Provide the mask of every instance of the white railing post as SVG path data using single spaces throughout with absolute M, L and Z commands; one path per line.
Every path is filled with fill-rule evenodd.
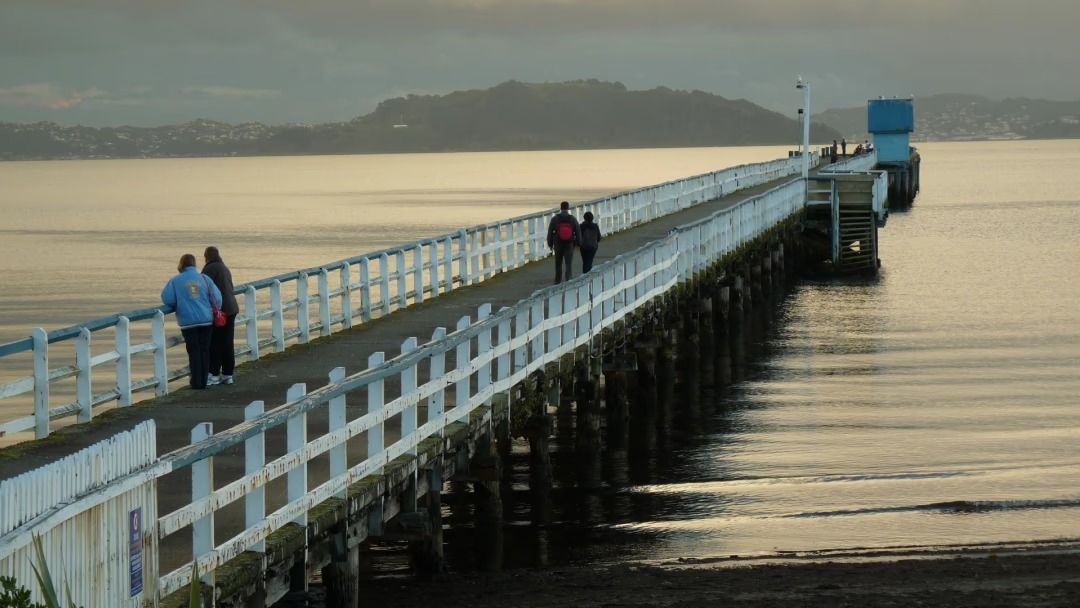
M 455 370 L 464 376 L 457 381 L 455 387 L 455 409 L 460 408 L 467 408 L 469 403 L 470 377 L 465 371 L 470 368 L 471 350 L 471 340 L 465 340 L 457 345 L 455 356 Z M 471 324 L 470 317 L 466 315 L 457 321 L 456 331 L 463 331 L 469 328 Z
M 438 388 L 428 397 L 427 416 L 427 422 L 441 419 L 445 411 L 445 391 L 441 379 L 445 375 L 446 351 L 439 349 L 430 356 L 429 373 L 429 382 L 434 382 Z M 438 342 L 446 338 L 447 330 L 443 327 L 438 327 L 433 331 L 432 342 Z M 442 436 L 444 425 L 440 424 L 436 435 Z
M 257 304 L 256 291 L 254 287 L 249 285 L 245 291 L 245 316 L 247 317 L 246 324 L 246 336 L 250 359 L 255 360 L 260 359 L 260 348 L 258 334 L 258 309 Z
M 432 240 L 427 245 L 428 249 L 429 279 L 424 283 L 430 283 L 432 296 L 437 298 L 441 293 L 439 275 L 440 260 L 438 250 L 438 241 Z
M 329 285 L 329 274 L 326 268 L 322 268 L 318 276 L 319 303 L 320 321 L 321 325 L 320 336 L 329 336 L 332 332 L 330 304 Z
M 165 315 L 160 310 L 155 313 L 152 322 L 152 341 L 154 345 L 154 366 L 156 382 L 155 389 L 155 396 L 163 396 L 169 394 L 167 355 L 167 341 L 165 329 Z M 89 338 L 87 338 L 87 351 L 89 354 Z
M 80 408 L 77 420 L 80 423 L 90 422 L 93 416 L 92 389 L 92 372 L 91 361 L 92 357 L 91 344 L 91 333 L 86 327 L 82 327 L 76 342 L 76 366 L 78 370 L 76 381 L 77 402 Z
M 35 418 L 35 437 L 39 439 L 49 436 L 50 426 L 49 405 L 50 401 L 48 345 L 47 332 L 42 328 L 34 328 L 32 331 L 33 351 Z
M 626 306 L 627 300 L 626 295 L 627 291 L 625 283 L 626 269 L 626 261 L 616 264 L 614 280 L 616 288 L 616 292 L 614 300 L 614 310 L 617 312 L 621 310 Z
M 397 274 L 397 290 L 398 310 L 406 308 L 407 304 L 408 293 L 406 283 L 408 272 L 406 266 L 406 260 L 404 250 L 399 249 L 395 253 L 395 266 Z
M 379 258 L 380 262 L 380 303 L 383 316 L 389 314 L 391 309 L 390 286 L 390 261 L 387 253 L 382 253 Z
M 590 320 L 589 331 L 594 335 L 601 330 L 604 317 L 604 308 L 601 296 L 604 290 L 604 274 L 593 277 L 590 282 L 591 319 Z
M 274 348 L 275 352 L 282 352 L 285 348 L 284 324 L 282 298 L 281 291 L 281 284 L 279 280 L 275 279 L 271 285 L 272 326 L 272 336 L 274 340 Z
M 492 373 L 492 366 L 490 358 L 491 342 L 491 329 L 489 328 L 481 332 L 477 337 L 477 355 L 483 360 L 478 371 L 477 393 L 482 394 L 487 390 L 491 383 Z M 477 323 L 481 323 L 485 321 L 490 317 L 492 307 L 490 303 L 485 303 L 478 308 Z M 486 404 L 491 400 L 485 400 Z
M 472 285 L 478 283 L 481 278 L 481 257 L 479 253 L 479 248 L 483 246 L 480 238 L 481 230 L 479 229 L 469 233 L 469 268 L 468 285 Z
M 443 269 L 444 291 L 449 292 L 453 290 L 453 237 L 449 236 L 444 239 L 443 262 Z
M 265 465 L 265 434 L 261 432 L 258 434 L 245 440 L 245 475 L 250 476 L 262 470 Z M 265 486 L 260 486 L 249 491 L 244 497 L 245 511 L 245 530 L 261 523 L 265 518 Z M 250 421 L 262 415 L 265 407 L 263 401 L 254 401 L 245 408 L 245 421 Z M 259 541 L 250 549 L 260 552 L 265 551 L 265 541 Z
M 132 404 L 132 392 L 130 327 L 130 320 L 125 316 L 120 316 L 115 327 L 115 345 L 118 356 L 116 364 L 116 375 L 118 395 L 118 407 L 126 407 Z
M 367 432 L 368 459 L 375 458 L 384 450 L 384 421 L 378 421 Z M 372 382 L 368 385 L 368 403 L 367 414 L 374 414 L 381 411 L 384 406 L 384 381 L 380 379 Z M 375 352 L 368 357 L 368 370 L 383 364 L 385 360 L 385 354 L 381 352 Z
M 371 320 L 372 313 L 370 275 L 370 259 L 365 257 L 360 260 L 360 266 L 361 316 L 362 322 L 367 322 Z
M 515 250 L 516 250 L 514 267 L 519 267 L 525 264 L 529 260 L 526 256 L 526 241 L 527 237 L 526 224 L 523 220 L 519 220 L 514 223 L 515 237 Z
M 401 435 L 400 440 L 410 446 L 406 452 L 414 455 L 417 453 L 416 446 L 416 433 L 418 418 L 418 404 L 414 402 L 403 409 L 401 416 Z M 400 372 L 401 395 L 403 399 L 411 401 L 417 391 L 417 365 L 412 365 Z M 403 356 L 417 349 L 418 343 L 416 337 L 409 337 L 401 345 L 400 351 Z
M 515 315 L 514 324 L 514 335 L 519 338 L 527 335 L 529 328 L 529 313 L 528 309 L 523 308 Z M 527 341 L 514 350 L 514 364 L 513 371 L 515 374 L 526 367 L 528 363 L 528 343 Z
M 475 281 L 479 283 L 488 278 L 491 272 L 491 259 L 492 253 L 489 247 L 491 243 L 489 227 L 483 227 L 474 232 L 475 245 L 474 252 L 477 263 L 475 268 L 474 275 Z
M 534 364 L 542 361 L 545 353 L 545 340 L 544 333 L 541 329 L 544 323 L 545 316 L 544 313 L 545 310 L 544 301 L 540 299 L 536 299 L 532 306 L 530 313 L 530 333 L 536 332 L 534 337 L 531 342 L 531 354 L 530 361 Z
M 553 353 L 562 345 L 562 327 L 560 323 L 547 328 L 547 353 Z M 547 301 L 547 320 L 554 320 L 562 314 L 562 306 L 563 294 L 559 292 L 548 296 Z
M 529 261 L 534 261 L 540 258 L 540 255 L 537 246 L 538 241 L 536 232 L 538 223 L 537 218 L 531 216 L 527 221 L 527 232 L 526 236 L 527 246 L 527 255 Z
M 196 564 L 201 557 L 211 552 L 215 548 L 214 535 L 214 512 L 210 512 L 205 516 L 192 524 L 193 542 L 193 560 Z M 192 503 L 213 494 L 213 456 L 196 462 L 191 465 Z M 213 423 L 205 422 L 195 426 L 191 433 L 191 443 L 196 444 L 211 437 L 213 433 Z M 214 579 L 214 572 L 208 572 L 200 577 L 201 581 L 208 585 L 213 585 Z
M 346 409 L 346 396 L 342 394 L 329 400 L 328 407 L 328 432 L 332 433 L 345 428 L 347 424 Z M 330 479 L 334 479 L 347 474 L 347 441 L 329 449 Z M 332 384 L 339 384 L 346 378 L 346 371 L 344 367 L 337 367 L 330 371 L 328 381 Z M 346 496 L 346 490 L 344 489 L 336 495 L 343 500 Z
M 592 311 L 594 307 L 590 305 L 586 309 L 584 313 L 579 312 L 576 325 L 575 338 L 587 335 L 590 327 Z M 590 289 L 595 280 L 594 276 L 588 282 L 584 282 L 577 290 L 577 305 L 579 308 L 590 303 Z
M 577 334 L 576 330 L 577 324 L 577 289 L 569 289 L 563 293 L 563 309 L 565 313 L 572 314 L 568 320 L 561 324 L 562 331 L 562 335 L 561 339 L 563 344 L 572 344 Z
M 379 467 L 373 467 L 372 474 L 377 474 L 382 470 L 384 446 L 384 421 L 380 420 L 369 428 L 366 434 L 367 442 L 367 461 L 377 460 L 381 463 Z M 367 415 L 374 415 L 382 411 L 384 407 L 384 382 L 381 378 L 370 383 L 367 388 Z M 368 528 L 370 534 L 376 535 L 381 533 L 383 510 L 381 501 L 376 501 L 368 516 Z M 384 352 L 375 352 L 368 357 L 368 370 L 377 367 L 384 363 L 385 357 Z
M 302 451 L 307 441 L 307 412 L 300 412 L 287 420 L 287 441 L 286 452 L 291 454 Z M 287 473 L 287 501 L 291 503 L 302 498 L 307 492 L 308 462 L 307 460 Z M 287 402 L 293 402 L 303 397 L 306 393 L 306 383 L 298 383 L 287 389 Z M 292 522 L 306 527 L 308 519 L 306 510 Z
M 505 224 L 497 224 L 494 229 L 495 234 L 494 241 L 495 246 L 494 261 L 494 267 L 488 275 L 493 275 L 502 272 L 506 270 L 504 263 L 504 249 L 506 242 L 503 236 Z
M 353 325 L 352 294 L 352 274 L 351 266 L 348 262 L 344 262 L 340 270 L 340 286 L 341 290 L 340 301 L 343 319 L 343 329 L 351 329 Z
M 500 308 L 499 314 L 505 316 L 498 325 L 495 344 L 497 348 L 505 347 L 509 342 L 511 338 L 511 319 L 506 315 L 507 307 Z M 500 384 L 508 379 L 510 375 L 511 356 L 509 351 L 497 356 L 496 378 L 496 382 Z
M 469 285 L 469 248 L 468 233 L 464 228 L 458 232 L 458 268 L 460 280 L 460 285 L 463 287 Z
M 418 244 L 413 248 L 413 276 L 414 300 L 416 304 L 421 304 L 424 300 L 424 285 L 423 270 L 424 266 L 422 246 Z
M 308 276 L 304 273 L 299 273 L 296 283 L 296 287 L 298 303 L 297 312 L 297 320 L 299 332 L 299 342 L 303 344 L 310 342 L 311 335 L 310 330 L 310 302 L 308 280 Z

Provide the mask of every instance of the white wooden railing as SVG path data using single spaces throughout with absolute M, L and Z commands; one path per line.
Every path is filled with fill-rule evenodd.
M 856 172 L 864 172 L 873 169 L 877 164 L 877 153 L 876 150 L 868 153 L 853 155 L 828 166 L 823 171 L 829 173 Z
M 553 211 L 545 211 L 466 229 L 331 263 L 240 285 L 235 289 L 242 309 L 235 322 L 244 339 L 236 354 L 242 359 L 255 360 L 268 351 L 281 352 L 291 343 L 304 343 L 460 288 L 549 255 L 545 242 L 547 225 Z M 0 345 L 0 360 L 31 355 L 32 373 L 0 386 L 0 401 L 33 398 L 33 413 L 0 423 L 0 436 L 33 429 L 37 438 L 48 436 L 51 421 L 76 416 L 79 423 L 91 421 L 96 407 L 114 402 L 121 407 L 133 404 L 139 393 L 152 390 L 155 397 L 169 394 L 169 382 L 188 377 L 188 367 L 170 367 L 168 350 L 184 341 L 168 331 L 163 307 L 126 312 L 50 332 L 38 327 L 32 330 L 30 337 Z M 799 172 L 798 158 L 740 166 L 593 200 L 573 207 L 575 213 L 593 212 L 605 234 L 617 232 L 687 207 Z M 54 407 L 51 386 L 75 380 L 74 400 Z M 101 342 L 94 334 L 108 330 L 104 351 L 94 352 Z
M 191 468 L 192 502 L 149 523 L 152 547 L 191 527 L 192 559 L 146 586 L 160 599 L 188 585 L 197 562 L 199 575 L 212 582 L 217 569 L 246 550 L 262 550 L 268 536 L 290 522 L 305 524 L 308 510 L 330 497 L 343 496 L 349 485 L 376 473 L 402 454 L 415 453 L 422 440 L 443 435 L 448 426 L 527 378 L 529 374 L 593 341 L 599 333 L 803 208 L 804 184 L 797 179 L 739 204 L 671 231 L 666 237 L 621 255 L 568 282 L 538 290 L 517 304 L 494 312 L 490 305 L 481 306 L 475 319 L 465 315 L 451 331 L 437 327 L 428 342 L 407 338 L 389 361 L 381 351 L 370 355 L 367 369 L 350 375 L 341 367 L 328 371 L 329 384 L 309 392 L 302 383 L 291 387 L 284 404 L 265 411 L 263 401 L 252 402 L 246 409 L 246 422 L 216 434 L 207 422 L 194 427 L 191 444 L 53 510 L 76 514 L 92 509 L 147 479 Z M 33 511 L 33 519 L 21 516 L 22 502 L 0 494 L 0 502 L 17 510 L 0 541 L 0 560 L 7 558 L 6 547 L 24 546 L 37 521 L 50 517 L 55 526 L 58 515 Z M 213 482 L 214 457 L 242 446 L 245 456 L 245 475 L 217 488 Z M 215 535 L 214 514 L 239 499 L 245 503 L 245 528 L 233 537 L 219 540 Z M 287 503 L 268 514 L 265 486 L 281 476 L 287 477 Z M 265 461 L 266 433 L 284 428 L 288 452 L 270 462 Z M 328 432 L 309 442 L 307 432 L 308 413 L 326 407 L 330 423 Z M 330 467 L 328 480 L 314 487 L 308 481 L 308 462 L 327 453 Z M 364 413 L 349 420 L 345 405 L 363 395 Z M 398 438 L 387 445 L 384 426 L 394 418 L 400 419 Z M 366 453 L 348 453 L 348 440 L 364 435 Z M 388 398 L 385 384 L 392 379 L 400 379 L 400 394 Z M 156 555 L 145 563 L 159 563 Z

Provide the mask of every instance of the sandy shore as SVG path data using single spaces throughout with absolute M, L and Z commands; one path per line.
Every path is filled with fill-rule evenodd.
M 455 606 L 486 608 L 572 606 L 576 608 L 660 606 L 678 608 L 725 606 L 744 607 L 802 606 L 813 607 L 937 607 L 1080 606 L 1080 552 L 1059 546 L 1001 553 L 980 552 L 897 559 L 876 556 L 867 561 L 807 561 L 801 558 L 764 563 L 746 560 L 681 561 L 662 564 L 629 564 L 606 567 L 567 567 L 486 574 L 445 575 L 429 581 L 387 579 L 365 582 L 361 605 L 378 605 L 386 607 Z

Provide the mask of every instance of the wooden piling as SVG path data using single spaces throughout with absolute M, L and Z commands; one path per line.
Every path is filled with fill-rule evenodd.
M 583 487 L 594 488 L 602 485 L 602 450 L 600 430 L 601 426 L 599 411 L 599 379 L 590 361 L 582 359 L 575 363 L 575 379 L 576 425 L 575 442 L 576 464 L 578 483 Z
M 604 404 L 606 417 L 605 462 L 608 467 L 608 477 L 612 483 L 619 485 L 627 482 L 629 473 L 628 465 L 629 419 L 626 376 L 629 358 L 625 352 L 618 351 L 604 363 Z
M 503 510 L 500 489 L 498 462 L 490 436 L 477 440 L 471 468 L 478 472 L 477 479 L 473 483 L 473 515 L 479 552 L 478 566 L 481 571 L 493 572 L 501 570 L 503 561 Z M 487 469 L 488 474 L 480 473 Z
M 359 608 L 360 548 L 359 544 L 348 547 L 347 528 L 342 526 L 330 535 L 330 545 L 331 563 L 322 569 L 322 577 L 325 590 L 325 605 L 329 608 Z
M 530 496 L 532 508 L 532 521 L 534 525 L 545 526 L 550 523 L 552 514 L 551 499 L 551 491 L 553 479 L 550 455 L 550 439 L 552 432 L 552 417 L 546 412 L 552 398 L 559 399 L 560 391 L 551 384 L 546 383 L 542 373 L 536 373 L 535 378 L 536 382 L 534 390 L 536 394 L 538 406 L 529 417 L 525 426 L 525 434 L 530 446 L 529 452 Z
M 700 343 L 698 331 L 698 315 L 696 311 L 687 311 L 680 318 L 679 350 L 680 358 L 679 370 L 680 376 L 680 400 L 690 428 L 695 429 L 699 426 L 701 402 L 700 371 L 701 358 L 700 353 Z
M 715 365 L 716 353 L 716 340 L 714 328 L 714 322 L 713 297 L 704 293 L 699 298 L 698 336 L 700 352 L 700 370 L 701 400 L 704 407 L 712 408 L 712 402 L 715 397 L 716 381 Z
M 661 342 L 657 354 L 656 370 L 657 378 L 657 415 L 656 419 L 658 436 L 657 445 L 662 451 L 667 452 L 670 445 L 672 426 L 672 413 L 675 402 L 675 390 L 677 381 L 676 362 L 677 343 L 675 330 L 668 328 L 660 332 Z
M 632 411 L 630 417 L 631 454 L 644 455 L 655 451 L 657 446 L 656 427 L 658 392 L 656 361 L 656 350 L 659 345 L 652 328 L 648 327 L 643 331 L 635 345 L 637 361 L 637 369 L 635 373 L 635 386 Z

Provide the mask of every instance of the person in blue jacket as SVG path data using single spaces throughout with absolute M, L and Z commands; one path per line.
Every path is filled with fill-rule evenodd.
M 211 297 L 217 302 L 221 302 L 221 293 L 212 280 L 198 271 L 196 267 L 196 257 L 192 254 L 184 254 L 180 259 L 178 266 L 178 274 L 168 281 L 160 294 L 166 313 L 175 311 L 177 322 L 184 338 L 190 366 L 190 384 L 193 389 L 206 389 L 209 369 L 211 335 L 213 324 Z

